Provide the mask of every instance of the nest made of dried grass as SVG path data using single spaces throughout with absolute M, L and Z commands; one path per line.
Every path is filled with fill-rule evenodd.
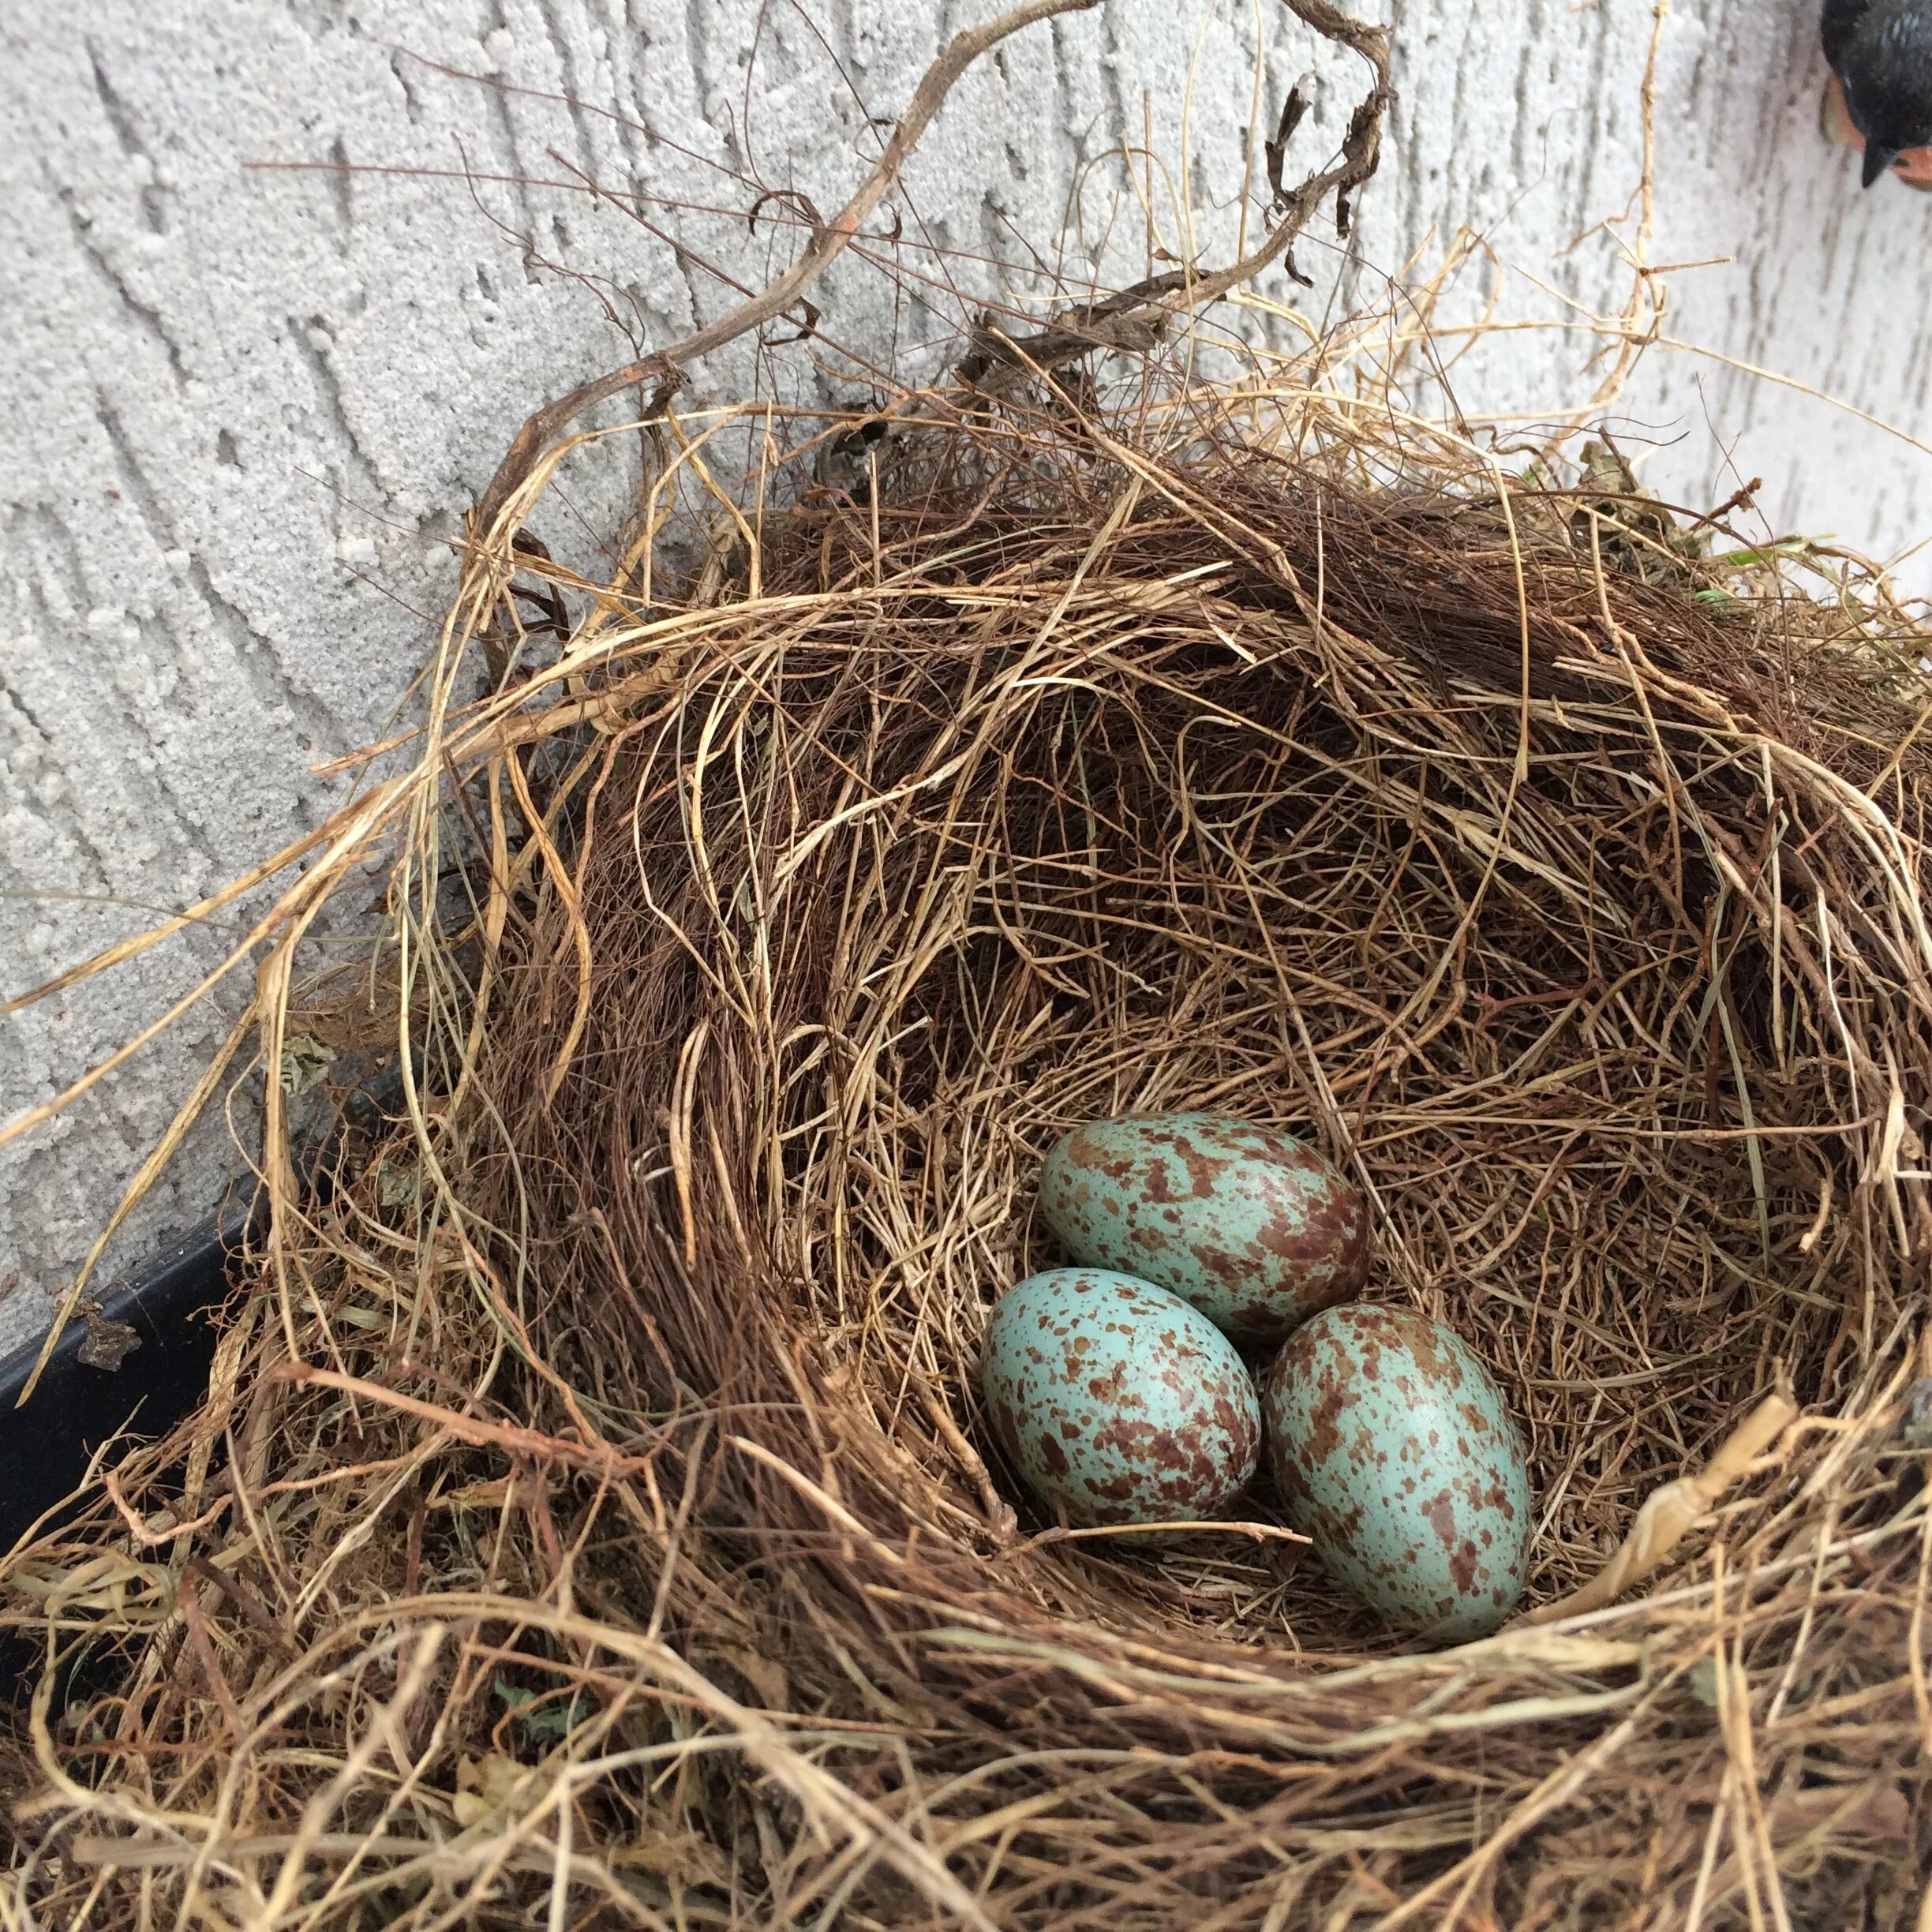
M 0 1616 L 40 1653 L 8 1765 L 16 1833 L 6 1924 L 1085 1928 L 1893 1926 L 1913 1923 L 1928 1855 L 1926 1166 L 1932 1023 L 1918 638 L 1874 585 L 1803 547 L 1698 556 L 1676 520 L 1548 448 L 1532 477 L 1351 388 L 1319 356 L 1203 381 L 1177 356 L 1109 391 L 1041 365 L 909 391 L 865 417 L 653 406 L 660 478 L 607 582 L 509 544 L 557 457 L 502 492 L 432 672 L 427 724 L 311 848 L 320 857 L 263 921 L 259 998 L 197 1100 L 259 1031 L 265 1063 L 390 1073 L 305 1167 L 282 1082 L 268 1084 L 268 1233 L 225 1327 L 208 1406 L 0 1567 Z M 975 1339 L 994 1299 L 1050 1254 L 1030 1212 L 1039 1156 L 1066 1125 L 1114 1110 L 1210 1104 L 1296 1128 L 1348 1167 L 1375 1204 L 1375 1296 L 1428 1309 L 1482 1351 L 1529 1436 L 1541 1512 L 1531 1618 L 1482 1644 L 1419 1652 L 1351 1606 L 1271 1519 L 1134 1548 L 1039 1520 L 992 1457 L 974 1387 Z M 383 944 L 355 974 L 305 982 L 301 936 L 388 841 L 398 853 Z M 680 484 L 717 513 L 696 560 L 675 549 Z
M 1305 400 L 1194 398 L 1181 455 L 1110 421 L 933 393 L 901 413 L 863 492 L 817 491 L 721 540 L 688 607 L 606 591 L 560 663 L 451 722 L 416 804 L 462 848 L 474 914 L 417 960 L 410 1102 L 339 1156 L 330 1198 L 284 1203 L 260 1284 L 226 1336 L 216 1399 L 118 1515 L 106 1504 L 12 1564 L 48 1646 L 22 1837 L 43 1916 L 200 1914 L 228 1923 L 562 1913 L 561 1923 L 1089 1926 L 1902 1924 L 1924 1855 L 1927 1512 L 1900 1402 L 1921 1368 L 1927 1216 L 1919 1140 L 1932 1065 L 1919 824 L 1926 772 L 1892 668 L 1829 610 L 1672 553 L 1576 494 L 1472 477 L 1371 485 L 1354 440 L 1313 438 Z M 1705 1465 L 1759 1399 L 1786 1387 L 1807 1416 L 1678 1548 L 1637 1601 L 1434 1655 L 1406 1649 L 1282 1541 L 1206 1533 L 1137 1551 L 1018 1518 L 977 1413 L 974 1343 L 992 1299 L 1048 1255 L 1029 1214 L 1038 1157 L 1068 1123 L 1115 1110 L 1211 1104 L 1295 1126 L 1349 1166 L 1376 1207 L 1376 1294 L 1430 1309 L 1484 1352 L 1529 1432 L 1543 1518 L 1532 1598 L 1547 1605 L 1597 1573 L 1650 1491 Z M 121 1659 L 111 1690 L 49 1702 L 104 1646 Z

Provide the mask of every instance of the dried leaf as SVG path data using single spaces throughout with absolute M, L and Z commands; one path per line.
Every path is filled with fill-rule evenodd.
M 77 1359 L 84 1366 L 109 1372 L 118 1372 L 128 1354 L 140 1347 L 141 1341 L 137 1331 L 129 1324 L 106 1319 L 97 1301 L 83 1302 L 80 1311 L 88 1332 L 77 1352 Z
M 1919 1379 L 1907 1391 L 1899 1430 L 1900 1438 L 1906 1447 L 1914 1450 L 1932 1449 L 1932 1376 Z
M 1797 1410 L 1784 1397 L 1768 1395 L 1736 1428 L 1702 1472 L 1665 1484 L 1646 1498 L 1623 1544 L 1602 1571 L 1571 1595 L 1532 1611 L 1521 1621 L 1531 1625 L 1560 1620 L 1604 1607 L 1656 1572 L 1675 1547 L 1795 1419 Z
M 459 1761 L 456 1790 L 451 1801 L 452 1813 L 459 1825 L 464 1827 L 494 1823 L 509 1816 L 519 1786 L 530 1775 L 529 1768 L 500 1754 L 491 1753 L 477 1760 L 466 1756 Z
M 379 1166 L 375 1179 L 379 1205 L 385 1208 L 395 1208 L 406 1204 L 414 1197 L 417 1183 L 417 1170 L 410 1166 L 399 1166 L 386 1162 Z
M 286 1040 L 282 1051 L 279 1077 L 283 1090 L 292 1097 L 300 1096 L 323 1084 L 336 1056 L 334 1051 L 309 1035 L 301 1034 Z

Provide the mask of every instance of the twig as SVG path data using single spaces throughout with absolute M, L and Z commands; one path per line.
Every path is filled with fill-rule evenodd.
M 511 499 L 530 476 L 545 451 L 583 412 L 627 388 L 650 381 L 657 385 L 650 413 L 658 415 L 683 380 L 687 366 L 788 310 L 855 238 L 859 227 L 885 196 L 959 78 L 984 53 L 1029 25 L 1061 15 L 1091 9 L 1099 0 L 1029 0 L 984 25 L 958 33 L 927 71 L 871 173 L 830 223 L 817 226 L 799 259 L 764 290 L 724 316 L 660 350 L 584 384 L 533 413 L 521 427 L 476 507 L 470 526 L 475 536 L 487 541 L 498 537 L 497 525 Z M 1298 9 L 1318 0 L 1290 0 Z
M 1178 315 L 1203 309 L 1238 286 L 1248 285 L 1287 253 L 1317 209 L 1332 194 L 1337 198 L 1337 225 L 1346 232 L 1349 197 L 1374 174 L 1379 164 L 1382 128 L 1395 96 L 1389 78 L 1390 45 L 1387 30 L 1364 24 L 1321 0 L 1283 0 L 1299 18 L 1324 37 L 1350 48 L 1370 66 L 1374 84 L 1354 110 L 1338 163 L 1288 190 L 1281 178 L 1287 144 L 1307 111 L 1306 77 L 1290 91 L 1274 139 L 1264 144 L 1275 223 L 1257 248 L 1217 271 L 1204 275 L 1172 273 L 1154 277 L 1029 336 L 1013 337 L 985 325 L 957 373 L 963 381 L 978 381 L 1000 360 L 1046 371 L 1095 348 L 1144 350 L 1151 346 Z M 1289 260 L 1287 270 L 1297 282 L 1308 284 Z
M 1148 1537 L 1186 1533 L 1223 1533 L 1241 1537 L 1255 1542 L 1276 1541 L 1309 1544 L 1313 1540 L 1304 1533 L 1275 1524 L 1246 1521 L 1204 1519 L 1069 1528 L 1057 1526 L 1042 1532 L 1016 1546 L 1021 1550 L 1034 1550 L 1059 1543 L 1125 1537 Z

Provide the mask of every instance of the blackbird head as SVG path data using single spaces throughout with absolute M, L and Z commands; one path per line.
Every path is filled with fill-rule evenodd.
M 1865 143 L 1863 182 L 1868 188 L 1906 152 L 1932 146 L 1932 0 L 1826 0 L 1822 23 L 1826 55 L 1840 79 L 1848 116 Z

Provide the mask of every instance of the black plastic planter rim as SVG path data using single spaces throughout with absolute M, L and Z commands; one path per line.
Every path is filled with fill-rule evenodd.
M 228 1267 L 249 1231 L 252 1216 L 244 1209 L 221 1216 L 156 1259 L 152 1267 L 101 1297 L 102 1316 L 133 1328 L 139 1341 L 114 1372 L 88 1366 L 79 1359 L 88 1329 L 80 1319 L 68 1323 L 30 1397 L 21 1402 L 41 1346 L 39 1340 L 0 1362 L 0 1551 L 8 1550 L 81 1487 L 101 1447 L 123 1436 L 150 1440 L 166 1432 L 204 1398 L 217 1338 L 210 1314 L 226 1301 L 230 1289 Z

